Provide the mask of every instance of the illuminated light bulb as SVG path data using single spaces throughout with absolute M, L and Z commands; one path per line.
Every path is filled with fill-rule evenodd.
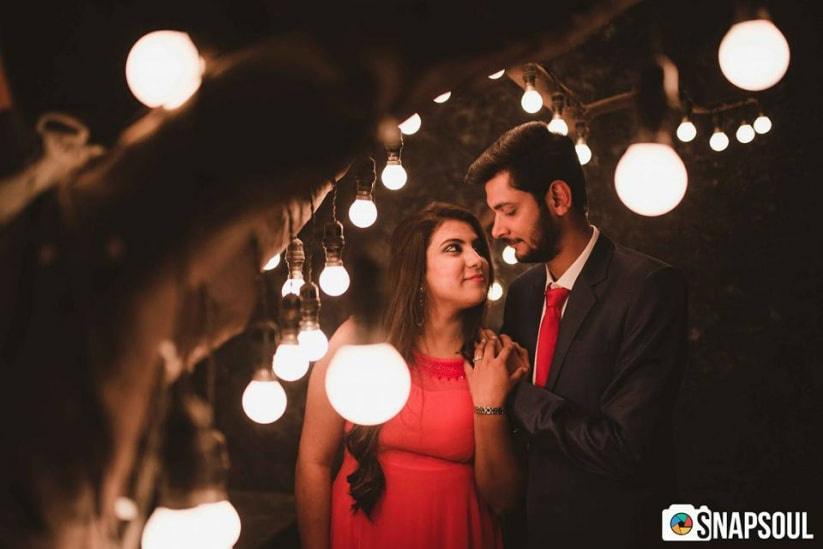
M 731 83 L 745 90 L 756 91 L 767 89 L 780 81 L 786 72 L 790 61 L 790 49 L 785 37 L 773 23 L 766 19 L 754 19 L 734 24 L 729 30 L 722 40 L 718 52 L 718 59 L 722 73 Z
M 552 118 L 547 126 L 549 131 L 552 133 L 562 135 L 567 135 L 569 130 L 568 126 L 566 122 L 558 112 L 555 112 Z
M 318 280 L 320 287 L 327 295 L 334 296 L 342 295 L 350 286 L 350 276 L 343 265 L 342 256 L 342 251 L 344 244 L 343 227 L 337 220 L 325 224 L 322 244 L 325 252 L 325 266 Z
M 406 135 L 412 135 L 416 133 L 420 128 L 422 124 L 422 120 L 419 114 L 415 113 L 410 117 L 400 124 L 398 126 L 401 132 Z
M 264 271 L 270 271 L 276 268 L 280 263 L 281 259 L 280 254 L 276 254 L 270 258 L 266 263 L 263 268 Z
M 323 357 L 328 349 L 328 339 L 319 326 L 319 313 L 321 306 L 318 287 L 310 281 L 301 289 L 300 330 L 297 339 L 301 351 L 306 359 L 310 361 L 316 361 Z
M 746 122 L 742 122 L 736 131 L 736 139 L 741 143 L 746 144 L 752 142 L 756 135 L 755 129 L 751 125 Z
M 505 68 L 501 70 L 496 72 L 492 74 L 488 75 L 488 78 L 494 80 L 501 78 L 505 73 Z
M 618 162 L 615 172 L 615 188 L 620 199 L 631 211 L 646 216 L 659 216 L 672 210 L 680 203 L 687 189 L 688 179 L 686 168 L 679 156 L 670 146 L 658 143 L 636 143 L 629 146 L 626 152 Z
M 343 265 L 326 266 L 319 277 L 319 283 L 321 288 L 327 295 L 334 296 L 342 295 L 349 288 L 350 282 L 350 276 Z
M 677 128 L 676 133 L 679 140 L 683 142 L 690 142 L 695 138 L 697 134 L 697 130 L 695 125 L 685 116 Z
M 442 94 L 441 94 L 434 98 L 433 102 L 440 104 L 447 102 L 450 98 L 451 97 L 451 93 L 452 92 L 448 91 Z
M 491 301 L 498 301 L 502 297 L 503 293 L 503 287 L 498 281 L 493 282 L 488 291 L 488 299 Z
M 539 92 L 531 84 L 527 84 L 526 89 L 521 99 L 521 105 L 524 111 L 533 114 L 538 112 L 543 106 L 543 99 Z
M 239 538 L 241 530 L 241 522 L 237 511 L 228 500 L 213 502 L 186 509 L 172 509 L 164 507 L 157 507 L 148 520 L 142 534 L 141 543 L 142 549 L 186 549 L 205 548 L 222 549 L 232 547 Z
M 197 49 L 188 34 L 178 31 L 162 30 L 149 33 L 140 38 L 131 49 L 127 58 L 125 70 L 128 87 L 139 101 L 150 108 L 161 107 L 172 109 L 179 107 L 200 88 L 204 64 Z
M 411 387 L 411 379 L 408 367 L 402 357 L 393 346 L 387 343 L 365 345 L 346 345 L 339 348 L 332 359 L 326 374 L 325 385 L 327 395 L 332 406 L 342 417 L 358 425 L 375 425 L 386 422 L 400 412 L 408 399 Z
M 305 262 L 305 253 L 303 244 L 301 239 L 295 237 L 290 242 L 286 250 L 285 259 L 289 273 L 288 278 L 282 288 L 281 293 L 284 297 L 290 294 L 299 295 L 300 289 L 304 283 L 303 271 L 303 266 Z
M 591 160 L 592 156 L 592 152 L 590 148 L 583 137 L 579 137 L 575 145 L 575 150 L 579 161 L 581 165 L 585 165 Z
M 381 180 L 386 188 L 393 190 L 398 190 L 407 184 L 407 173 L 399 161 L 395 163 L 387 163 L 381 174 Z
M 295 381 L 303 377 L 307 372 L 309 368 L 309 362 L 305 357 L 300 348 L 299 343 L 296 339 L 293 342 L 284 340 L 278 347 L 273 357 L 272 366 L 274 373 L 281 379 L 285 381 Z
M 328 340 L 325 334 L 318 328 L 306 331 L 301 331 L 298 336 L 299 346 L 305 357 L 310 361 L 317 361 L 325 355 L 328 349 Z
M 729 138 L 723 131 L 718 128 L 716 128 L 709 141 L 710 146 L 714 151 L 719 152 L 723 151 L 728 147 L 729 143 Z
M 281 295 L 284 296 L 291 294 L 294 295 L 299 295 L 301 289 L 305 282 L 302 273 L 294 278 L 289 278 L 285 281 L 281 290 Z
M 260 424 L 269 424 L 275 422 L 284 414 L 287 403 L 287 398 L 284 388 L 272 375 L 270 369 L 266 368 L 258 371 L 247 386 L 242 396 L 242 407 L 246 415 L 253 421 Z
M 502 252 L 502 258 L 506 264 L 513 265 L 519 262 L 516 257 L 516 251 L 514 247 L 506 245 Z
M 139 512 L 138 508 L 135 502 L 131 498 L 121 496 L 116 499 L 114 503 L 114 514 L 119 520 L 126 521 L 134 520 L 138 516 Z
M 772 123 L 769 117 L 761 113 L 753 122 L 753 127 L 755 131 L 759 134 L 764 134 L 769 132 L 772 127 Z
M 377 208 L 372 199 L 357 198 L 352 204 L 349 209 L 349 219 L 354 225 L 360 228 L 366 228 L 374 224 L 377 218 Z

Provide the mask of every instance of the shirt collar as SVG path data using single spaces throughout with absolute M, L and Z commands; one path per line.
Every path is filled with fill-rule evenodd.
M 554 280 L 549 270 L 548 264 L 545 265 L 547 275 L 546 284 L 546 288 L 553 287 L 562 287 L 572 291 L 575 282 L 580 274 L 594 247 L 599 236 L 599 231 L 597 227 L 592 225 L 592 234 L 589 241 L 584 249 L 571 265 L 558 280 Z

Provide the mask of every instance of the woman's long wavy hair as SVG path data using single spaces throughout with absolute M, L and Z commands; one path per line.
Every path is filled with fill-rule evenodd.
M 386 281 L 390 289 L 383 318 L 388 341 L 393 344 L 408 363 L 412 363 L 416 343 L 422 332 L 426 316 L 425 299 L 426 254 L 433 233 L 445 220 L 455 220 L 465 222 L 473 228 L 479 240 L 477 252 L 488 261 L 489 269 L 489 283 L 494 279 L 493 268 L 488 241 L 478 219 L 469 211 L 459 206 L 441 202 L 434 202 L 400 222 L 394 231 L 391 239 L 390 258 Z M 347 478 L 354 503 L 353 511 L 362 510 L 370 519 L 372 511 L 385 490 L 385 478 L 377 457 L 380 426 L 365 426 L 355 425 L 346 437 L 346 444 L 349 451 L 358 462 L 358 468 Z M 485 301 L 462 312 L 463 342 L 461 353 L 467 360 L 471 360 L 473 346 L 484 319 L 486 305 Z

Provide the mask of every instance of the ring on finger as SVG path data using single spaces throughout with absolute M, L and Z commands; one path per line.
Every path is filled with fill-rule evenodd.
M 475 362 L 475 363 L 483 359 L 483 355 L 479 354 L 476 354 L 473 358 L 473 362 Z

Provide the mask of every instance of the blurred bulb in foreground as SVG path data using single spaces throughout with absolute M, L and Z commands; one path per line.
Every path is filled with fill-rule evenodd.
M 718 59 L 722 73 L 731 83 L 745 90 L 758 91 L 771 87 L 781 80 L 787 70 L 790 59 L 790 49 L 785 37 L 773 23 L 766 19 L 754 19 L 735 24 L 729 30 L 722 40 L 718 52 Z
M 179 31 L 161 30 L 149 33 L 140 38 L 131 49 L 127 58 L 125 71 L 128 87 L 139 101 L 150 108 L 161 107 L 172 109 L 179 107 L 197 91 L 201 84 L 203 63 L 198 51 L 188 34 Z
M 504 262 L 508 264 L 513 265 L 517 263 L 518 261 L 516 257 L 516 251 L 514 247 L 507 245 L 503 250 L 501 255 Z
M 447 102 L 450 98 L 451 97 L 451 93 L 452 92 L 448 91 L 442 94 L 441 94 L 434 98 L 433 102 L 440 104 Z
M 407 366 L 402 357 L 393 346 L 387 343 L 365 345 L 346 345 L 339 348 L 332 359 L 326 374 L 325 386 L 327 395 L 332 406 L 342 417 L 358 425 L 375 425 L 386 422 L 400 412 L 408 398 L 411 386 L 411 377 Z
M 685 116 L 677 128 L 676 133 L 679 140 L 683 142 L 689 142 L 693 140 L 697 134 L 697 130 L 695 125 Z
M 488 299 L 491 301 L 498 301 L 502 297 L 503 293 L 503 289 L 502 285 L 498 282 L 494 281 L 490 287 L 488 291 Z
M 271 374 L 271 370 L 266 368 L 258 371 L 247 386 L 242 396 L 242 407 L 247 416 L 253 421 L 260 424 L 270 424 L 279 419 L 285 411 L 287 402 L 286 394 L 282 386 Z
M 410 117 L 400 124 L 398 126 L 402 133 L 406 135 L 413 135 L 420 129 L 422 124 L 422 120 L 419 114 L 415 113 Z
M 744 121 L 738 128 L 735 135 L 737 140 L 741 143 L 745 144 L 749 143 L 754 139 L 756 134 L 754 129 L 751 125 Z
M 615 172 L 615 187 L 620 200 L 633 212 L 646 216 L 659 216 L 672 210 L 680 203 L 686 191 L 688 180 L 686 168 L 679 156 L 670 146 L 659 143 L 635 143 L 630 146 L 618 162 Z
M 729 138 L 723 131 L 718 128 L 716 128 L 714 132 L 710 138 L 709 142 L 711 149 L 717 152 L 721 152 L 727 148 L 729 144 Z
M 147 522 L 142 534 L 141 544 L 143 549 L 225 549 L 233 546 L 239 538 L 241 527 L 240 518 L 236 510 L 228 500 L 199 505 L 193 508 L 185 509 L 156 508 Z

